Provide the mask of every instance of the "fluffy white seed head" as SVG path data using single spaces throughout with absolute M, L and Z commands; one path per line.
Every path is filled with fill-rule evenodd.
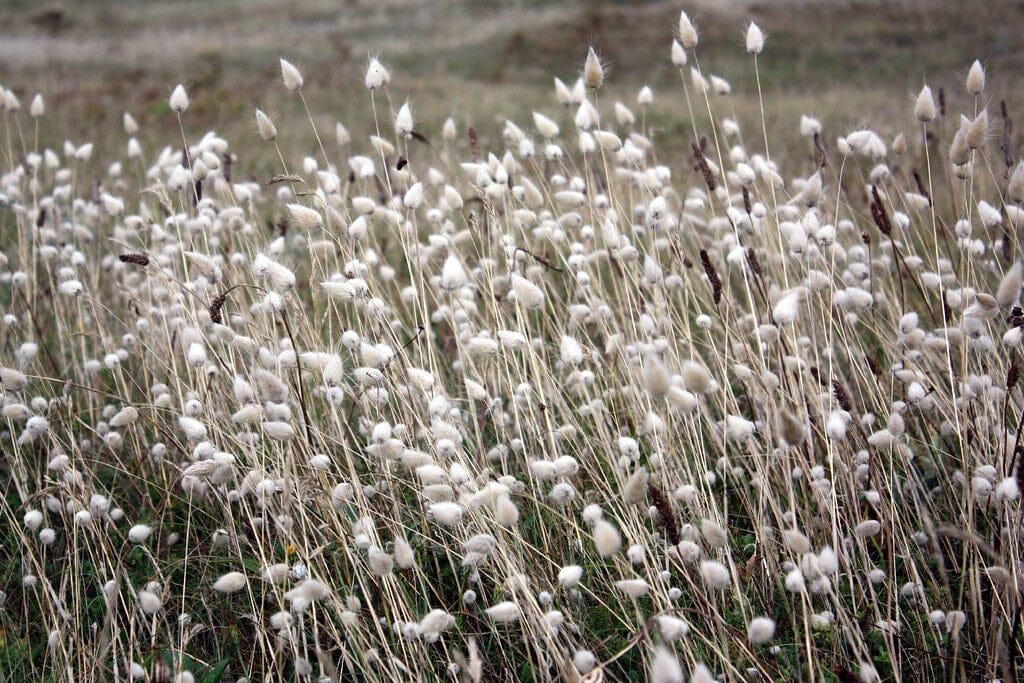
M 8 391 L 15 392 L 19 392 L 26 388 L 28 384 L 28 379 L 26 375 L 19 371 L 11 368 L 0 367 L 0 384 Z
M 424 186 L 420 181 L 412 185 L 406 192 L 403 198 L 403 205 L 407 208 L 414 211 L 418 209 L 422 205 L 424 197 Z
M 803 299 L 804 293 L 801 288 L 796 288 L 784 294 L 775 305 L 772 311 L 773 315 L 773 319 L 777 325 L 789 325 L 794 323 L 797 319 L 801 303 Z
M 143 612 L 150 615 L 158 613 L 163 607 L 163 602 L 160 596 L 155 592 L 148 590 L 141 590 L 138 595 L 139 605 Z
M 662 615 L 656 618 L 659 631 L 664 639 L 668 642 L 674 642 L 688 635 L 690 630 L 689 624 L 684 620 L 678 617 L 671 615 Z
M 856 525 L 855 532 L 858 536 L 868 537 L 877 535 L 881 530 L 881 524 L 876 520 L 865 520 Z
M 716 683 L 717 680 L 708 667 L 703 664 L 699 664 L 691 671 L 690 683 Z
M 23 521 L 27 529 L 34 531 L 38 530 L 42 524 L 44 520 L 43 514 L 38 510 L 29 510 L 24 516 Z
M 33 118 L 38 118 L 44 115 L 45 111 L 45 104 L 41 94 L 37 93 L 33 98 L 30 105 L 30 116 Z
M 559 572 L 558 577 L 559 582 L 564 588 L 569 589 L 575 587 L 581 579 L 583 574 L 583 568 L 577 565 L 564 566 Z
M 518 508 L 508 495 L 501 495 L 495 502 L 495 520 L 502 526 L 508 528 L 514 527 L 517 523 L 519 518 L 519 512 Z
M 223 593 L 234 593 L 240 591 L 246 586 L 247 580 L 243 573 L 235 571 L 224 574 L 214 582 L 213 586 L 216 591 Z
M 317 580 L 307 578 L 289 591 L 284 594 L 284 599 L 290 603 L 291 611 L 296 614 L 304 612 L 315 602 L 327 596 L 330 591 L 324 584 Z
M 141 544 L 146 542 L 151 534 L 152 530 L 150 526 L 143 524 L 132 526 L 128 533 L 128 539 L 135 544 Z
M 611 556 L 618 552 L 621 548 L 622 542 L 621 536 L 617 528 L 604 519 L 596 520 L 593 529 L 593 538 L 595 546 L 599 555 L 606 558 Z
M 400 138 L 410 138 L 414 129 L 413 115 L 408 100 L 402 104 L 396 115 L 394 124 L 396 136 Z
M 1010 176 L 1007 186 L 1007 196 L 1011 202 L 1017 205 L 1024 204 L 1024 160 L 1018 162 Z
M 592 46 L 588 50 L 584 68 L 584 82 L 587 88 L 595 90 L 602 85 L 604 78 L 604 68 L 599 57 Z
M 394 559 L 392 555 L 374 546 L 369 548 L 367 562 L 372 574 L 376 576 L 385 576 L 391 573 L 394 565 Z
M 447 291 L 452 291 L 462 288 L 468 281 L 468 277 L 461 261 L 456 254 L 452 253 L 446 259 L 442 270 L 441 279 L 441 288 Z
M 681 44 L 686 48 L 691 50 L 697 46 L 698 42 L 698 33 L 695 27 L 685 11 L 680 13 L 678 25 L 678 34 Z
M 727 588 L 731 583 L 731 575 L 729 569 L 723 564 L 719 562 L 710 560 L 701 562 L 700 567 L 700 573 L 703 580 L 706 585 L 713 589 L 719 590 Z
M 369 90 L 374 91 L 387 85 L 390 81 L 390 74 L 378 58 L 372 57 L 369 61 L 365 74 L 364 83 Z
M 728 536 L 725 530 L 722 526 L 710 519 L 704 519 L 701 523 L 701 534 L 706 542 L 711 546 L 717 548 L 724 548 L 728 547 Z
M 746 50 L 754 55 L 763 52 L 765 39 L 763 33 L 756 23 L 752 22 L 748 25 L 745 38 Z
M 1003 479 L 996 487 L 996 496 L 999 501 L 1014 501 L 1020 497 L 1020 491 L 1016 477 L 1012 476 Z
M 418 629 L 426 641 L 432 643 L 437 641 L 443 633 L 454 626 L 456 622 L 455 618 L 446 611 L 439 609 L 433 609 L 426 615 L 421 620 L 418 625 Z
M 580 674 L 589 674 L 595 668 L 597 661 L 595 655 L 590 650 L 578 650 L 573 657 L 573 663 L 575 667 Z
M 277 130 L 275 125 L 271 119 L 261 110 L 257 109 L 255 113 L 258 131 L 262 138 L 267 141 L 274 141 L 277 136 Z
M 521 612 L 519 606 L 514 602 L 510 601 L 506 601 L 497 604 L 485 610 L 488 617 L 493 621 L 497 623 L 511 623 L 517 621 L 520 617 Z
M 337 122 L 335 128 L 335 142 L 341 147 L 348 145 L 351 141 L 351 136 L 346 126 L 342 122 Z
M 511 275 L 512 290 L 512 294 L 516 302 L 525 309 L 530 310 L 540 309 L 544 303 L 544 292 L 539 287 L 529 280 L 517 274 Z
M 429 516 L 440 525 L 447 526 L 453 526 L 459 523 L 462 519 L 465 509 L 460 505 L 456 503 L 448 501 L 441 501 L 443 502 L 433 503 L 428 508 Z
M 979 60 L 975 60 L 972 64 L 965 80 L 965 86 L 969 93 L 974 96 L 978 96 L 983 90 L 985 86 L 986 77 L 984 68 Z
M 674 65 L 680 69 L 687 64 L 688 59 L 685 48 L 683 46 L 678 40 L 674 39 L 673 40 L 670 53 L 671 60 Z
M 863 683 L 877 683 L 881 680 L 877 670 L 872 664 L 864 662 L 859 666 L 858 675 L 859 680 Z
M 537 130 L 544 138 L 551 139 L 556 138 L 559 134 L 559 126 L 553 120 L 538 112 L 533 112 L 534 124 Z
M 189 100 L 188 95 L 183 85 L 178 84 L 174 89 L 169 99 L 169 105 L 172 110 L 179 113 L 186 111 L 189 106 Z
M 773 619 L 766 617 L 756 617 L 749 622 L 747 633 L 749 641 L 753 644 L 763 644 L 768 642 L 773 639 L 775 633 L 776 623 Z
M 788 529 L 783 532 L 783 536 L 786 547 L 795 554 L 803 554 L 809 552 L 811 548 L 810 540 L 800 531 L 793 529 Z
M 277 441 L 289 441 L 295 437 L 295 430 L 289 423 L 278 421 L 267 421 L 262 423 L 264 432 L 270 439 Z
M 933 120 L 936 115 L 936 106 L 930 86 L 923 86 L 916 99 L 914 109 L 914 114 L 917 120 L 922 123 L 927 123 Z
M 616 589 L 632 599 L 637 599 L 645 595 L 649 592 L 650 588 L 649 584 L 645 581 L 641 579 L 627 579 L 614 582 Z
M 451 142 L 455 140 L 457 135 L 457 129 L 455 121 L 452 117 L 447 117 L 442 126 L 442 139 L 447 142 Z
M 111 427 L 118 428 L 126 427 L 136 422 L 139 416 L 139 411 L 132 406 L 126 406 L 112 417 L 108 423 Z
M 659 646 L 650 664 L 647 680 L 651 683 L 683 683 L 684 678 L 681 665 L 675 655 L 667 648 L 663 646 Z
M 567 335 L 563 335 L 561 340 L 560 349 L 560 355 L 562 363 L 567 366 L 576 366 L 583 362 L 584 355 L 583 348 L 574 337 Z
M 1024 262 L 1018 260 L 1013 265 L 1006 273 L 1000 282 L 995 295 L 995 299 L 999 306 L 1008 309 L 1018 303 L 1024 281 Z
M 319 211 L 297 203 L 287 205 L 290 216 L 294 222 L 304 229 L 309 230 L 315 230 L 323 225 L 323 216 Z
M 299 69 L 291 63 L 281 57 L 280 62 L 283 83 L 288 90 L 293 92 L 299 90 L 303 85 L 303 77 Z

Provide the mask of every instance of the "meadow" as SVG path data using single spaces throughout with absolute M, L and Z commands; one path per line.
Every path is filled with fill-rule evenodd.
M 12 2 L 0 9 L 0 432 L 0 681 L 687 681 L 1016 681 L 1024 671 L 1022 548 L 1024 240 L 1023 8 L 1017 3 L 732 2 L 728 3 L 354 2 L 102 2 L 86 6 Z

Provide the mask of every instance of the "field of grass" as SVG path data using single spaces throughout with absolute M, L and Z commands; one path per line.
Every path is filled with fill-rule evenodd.
M 1015 2 L 601 2 L 352 0 L 12 2 L 0 12 L 0 681 L 654 681 L 1016 681 L 1024 674 L 1022 517 L 1024 398 L 1019 382 L 1024 324 L 1023 4 Z
M 669 41 L 679 8 L 674 2 L 437 0 L 375 0 L 270 2 L 263 0 L 176 0 L 43 3 L 16 0 L 0 6 L 0 82 L 24 98 L 41 91 L 59 116 L 42 123 L 52 134 L 101 143 L 117 133 L 122 111 L 129 110 L 155 136 L 168 130 L 166 97 L 177 82 L 191 86 L 195 127 L 240 139 L 253 137 L 252 110 L 257 107 L 288 120 L 302 113 L 293 99 L 269 86 L 278 78 L 276 59 L 284 56 L 308 73 L 307 95 L 314 113 L 325 126 L 340 118 L 356 131 L 366 132 L 367 103 L 360 90 L 367 54 L 381 54 L 394 71 L 396 88 L 414 99 L 426 133 L 436 134 L 446 116 L 453 115 L 462 128 L 474 123 L 485 141 L 498 136 L 502 117 L 518 119 L 551 102 L 553 75 L 571 83 L 582 65 L 579 46 L 593 44 L 609 64 L 609 96 L 631 103 L 643 83 L 671 96 L 657 99 L 652 112 L 670 145 L 685 129 L 676 71 L 668 59 Z M 783 0 L 777 2 L 703 1 L 688 8 L 701 27 L 703 58 L 711 71 L 734 84 L 739 115 L 747 115 L 755 84 L 742 48 L 742 23 L 754 19 L 764 26 L 775 48 L 763 59 L 762 84 L 771 101 L 771 120 L 780 124 L 811 112 L 838 135 L 868 121 L 878 125 L 907 113 L 907 97 L 926 80 L 960 98 L 956 85 L 974 59 L 981 58 L 993 73 L 1018 74 L 1024 67 L 1024 39 L 1017 28 L 1024 22 L 1024 10 L 1018 2 Z M 315 142 L 306 130 L 289 130 L 290 148 L 312 154 Z M 1015 93 L 1009 78 L 998 96 Z

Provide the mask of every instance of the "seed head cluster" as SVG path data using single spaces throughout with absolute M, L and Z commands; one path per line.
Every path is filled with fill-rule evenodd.
M 14 581 L 0 587 L 0 629 L 41 680 L 213 680 L 213 668 L 253 680 L 285 674 L 299 680 L 653 680 L 868 680 L 1014 677 L 1021 624 L 1022 346 L 1024 162 L 1015 160 L 1012 127 L 997 141 L 989 96 L 1000 77 L 973 63 L 956 99 L 925 85 L 906 102 L 907 118 L 833 132 L 811 111 L 782 126 L 732 102 L 734 85 L 703 70 L 698 28 L 684 11 L 665 59 L 681 72 L 679 92 L 637 86 L 635 106 L 606 97 L 615 79 L 598 45 L 581 48 L 579 80 L 555 78 L 551 107 L 489 130 L 422 118 L 376 55 L 362 72 L 375 125 L 335 127 L 334 142 L 303 158 L 287 145 L 293 124 L 254 111 L 255 149 L 238 150 L 214 131 L 197 136 L 185 86 L 172 89 L 165 129 L 146 130 L 126 112 L 123 150 L 69 143 L 6 155 L 0 183 L 1 427 L 4 446 L 3 544 Z M 674 140 L 646 121 L 660 99 L 679 112 L 692 102 L 692 136 Z M 748 21 L 738 56 L 754 71 L 770 61 L 774 39 Z M 279 85 L 306 108 L 304 72 L 282 57 Z M 24 115 L 11 92 L 0 114 L 11 131 Z M 272 176 L 259 177 L 251 156 L 275 163 Z M 37 95 L 27 116 L 52 116 Z

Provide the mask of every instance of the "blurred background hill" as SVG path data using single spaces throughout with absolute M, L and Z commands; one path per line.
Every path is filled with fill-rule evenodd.
M 445 116 L 453 113 L 462 129 L 472 121 L 485 140 L 499 131 L 495 118 L 526 116 L 531 108 L 553 107 L 552 76 L 574 81 L 589 43 L 611 64 L 604 97 L 633 104 L 638 88 L 649 83 L 659 96 L 653 115 L 666 133 L 687 130 L 680 108 L 679 75 L 667 57 L 679 10 L 685 8 L 700 26 L 701 40 L 697 54 L 704 72 L 730 80 L 737 99 L 754 93 L 753 69 L 742 45 L 742 26 L 752 18 L 768 32 L 768 46 L 761 58 L 763 84 L 779 124 L 794 127 L 800 113 L 812 114 L 837 127 L 865 124 L 879 125 L 908 112 L 910 98 L 925 81 L 959 95 L 958 79 L 976 57 L 986 64 L 995 93 L 1016 97 L 1024 70 L 1024 3 L 1005 0 L 922 0 L 918 1 L 822 0 L 573 1 L 505 0 L 149 0 L 36 1 L 8 0 L 0 6 L 0 81 L 27 102 L 35 92 L 42 92 L 53 115 L 43 122 L 78 142 L 98 129 L 119 135 L 121 112 L 129 109 L 143 126 L 171 126 L 166 99 L 176 82 L 188 84 L 194 105 L 187 114 L 189 127 L 255 137 L 252 113 L 257 106 L 287 121 L 300 112 L 297 101 L 273 82 L 279 79 L 278 55 L 301 65 L 306 75 L 305 95 L 325 126 L 342 119 L 358 132 L 369 102 L 361 77 L 369 54 L 379 54 L 395 75 L 389 95 L 399 100 L 410 97 L 425 133 L 438 130 Z M 853 97 L 879 111 L 879 121 L 850 121 L 843 108 Z

